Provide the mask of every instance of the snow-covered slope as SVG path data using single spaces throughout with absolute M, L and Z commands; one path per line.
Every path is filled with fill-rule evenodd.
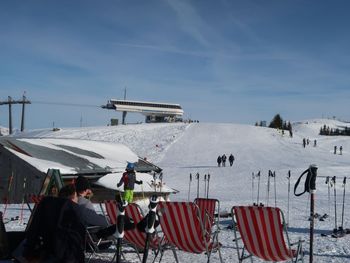
M 334 120 L 317 119 L 297 122 L 293 124 L 293 138 L 289 137 L 288 132 L 284 135 L 273 129 L 246 125 L 209 123 L 175 124 L 146 124 L 110 127 L 78 128 L 65 129 L 57 132 L 47 131 L 32 131 L 21 136 L 72 138 L 77 138 L 118 142 L 126 145 L 139 155 L 146 157 L 164 169 L 164 180 L 167 185 L 180 191 L 177 195 L 172 195 L 171 200 L 188 200 L 189 191 L 191 201 L 197 196 L 197 181 L 194 176 L 190 183 L 190 174 L 200 173 L 199 186 L 199 195 L 203 197 L 205 189 L 204 174 L 210 174 L 209 197 L 220 199 L 221 205 L 221 210 L 229 211 L 233 205 L 241 205 L 250 204 L 257 199 L 258 181 L 256 177 L 252 182 L 252 173 L 261 172 L 260 195 L 260 203 L 275 205 L 274 179 L 271 179 L 271 190 L 267 201 L 267 188 L 268 170 L 276 171 L 276 204 L 287 214 L 288 187 L 287 172 L 291 170 L 291 190 L 299 175 L 311 164 L 316 164 L 318 168 L 316 203 L 316 212 L 320 214 L 326 213 L 332 215 L 324 222 L 316 220 L 315 225 L 315 262 L 350 262 L 350 236 L 339 239 L 333 239 L 329 237 L 321 237 L 320 233 L 327 233 L 334 228 L 334 208 L 333 187 L 331 191 L 330 201 L 328 197 L 328 187 L 325 181 L 327 176 L 337 176 L 336 188 L 337 198 L 338 226 L 341 222 L 342 194 L 343 188 L 341 183 L 344 176 L 350 176 L 350 137 L 336 136 L 319 136 L 319 130 L 324 125 L 334 127 L 350 125 Z M 306 240 L 305 249 L 308 250 L 308 196 L 295 197 L 291 191 L 290 198 L 289 223 L 292 241 L 300 237 Z M 221 238 L 225 262 L 237 262 L 236 252 L 232 241 L 234 233 L 230 230 L 222 229 Z M 217 167 L 216 158 L 224 153 L 228 156 L 231 152 L 235 157 L 234 167 Z M 183 253 L 179 256 L 181 262 L 203 262 L 205 256 L 191 255 Z M 346 195 L 345 206 L 344 227 L 350 227 L 350 203 Z M 342 155 L 333 153 L 334 146 L 343 146 Z M 302 142 L 303 138 L 310 140 L 310 144 L 304 148 Z M 169 255 L 165 257 L 166 262 L 172 262 L 173 258 Z M 218 262 L 218 258 L 215 253 L 213 262 Z M 223 227 L 230 223 L 222 220 Z M 314 140 L 317 140 L 317 147 L 313 146 Z M 254 182 L 254 194 L 252 191 Z

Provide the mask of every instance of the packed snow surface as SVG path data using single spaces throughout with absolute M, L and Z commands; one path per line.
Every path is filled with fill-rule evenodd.
M 296 241 L 300 238 L 305 240 L 304 247 L 307 262 L 309 247 L 309 208 L 308 193 L 297 198 L 293 193 L 294 185 L 300 174 L 312 164 L 318 165 L 317 189 L 315 201 L 316 212 L 321 215 L 330 214 L 325 221 L 315 220 L 314 262 L 350 262 L 350 235 L 336 239 L 329 236 L 321 236 L 321 234 L 330 234 L 335 225 L 335 210 L 334 187 L 328 188 L 325 178 L 336 176 L 335 191 L 336 189 L 337 226 L 341 225 L 343 198 L 343 178 L 350 175 L 350 138 L 343 136 L 320 136 L 319 131 L 323 124 L 332 128 L 350 126 L 350 124 L 334 120 L 316 119 L 297 122 L 293 124 L 293 137 L 274 129 L 246 125 L 210 123 L 144 124 L 108 127 L 71 128 L 54 132 L 50 130 L 35 130 L 19 135 L 23 137 L 64 138 L 75 138 L 123 143 L 138 155 L 146 158 L 163 169 L 163 179 L 169 187 L 180 191 L 170 198 L 174 201 L 182 201 L 193 200 L 197 195 L 197 182 L 195 174 L 199 173 L 199 196 L 203 197 L 205 193 L 204 175 L 210 174 L 209 189 L 209 197 L 219 199 L 221 212 L 230 212 L 233 205 L 249 205 L 257 201 L 257 193 L 259 187 L 260 198 L 259 202 L 272 206 L 276 205 L 282 209 L 289 224 L 290 241 Z M 221 250 L 224 262 L 238 262 L 235 248 L 233 231 L 227 228 L 231 223 L 230 218 L 221 218 L 220 241 L 223 245 Z M 179 262 L 205 262 L 207 256 L 178 252 Z M 224 154 L 228 156 L 232 153 L 236 159 L 232 167 L 226 161 L 226 167 L 218 167 L 216 160 L 218 156 Z M 344 210 L 344 228 L 350 227 L 350 201 L 346 192 Z M 276 175 L 275 179 L 270 178 L 270 194 L 267 193 L 268 171 L 275 171 Z M 163 262 L 175 262 L 172 253 L 168 251 L 164 254 Z M 7 217 L 16 216 L 19 212 L 18 207 L 9 207 Z M 15 221 L 5 225 L 9 229 L 17 229 L 23 227 Z M 137 263 L 137 257 L 127 253 L 127 261 Z M 288 181 L 287 176 L 290 169 L 291 175 L 290 186 L 292 190 L 288 194 Z M 212 262 L 220 262 L 216 252 L 212 257 Z M 253 178 L 252 173 L 257 174 L 260 170 L 260 188 L 257 177 Z M 310 143 L 303 148 L 303 138 L 308 139 Z M 288 214 L 288 195 L 290 199 L 290 208 Z M 302 190 L 304 185 L 303 180 L 298 191 Z M 341 145 L 343 149 L 341 155 L 339 151 Z M 334 154 L 334 146 L 338 147 Z M 349 191 L 346 184 L 344 190 Z M 189 180 L 192 173 L 192 181 Z

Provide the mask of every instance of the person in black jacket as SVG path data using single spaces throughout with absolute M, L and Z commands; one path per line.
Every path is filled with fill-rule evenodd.
M 218 156 L 217 159 L 218 167 L 222 166 L 221 165 L 221 163 L 222 159 L 221 156 Z
M 40 202 L 35 211 L 30 225 L 26 233 L 26 240 L 23 246 L 24 249 L 22 255 L 29 261 L 34 259 L 39 260 L 37 262 L 49 262 L 56 263 L 60 262 L 83 263 L 85 259 L 84 255 L 85 227 L 80 218 L 77 211 L 76 204 L 66 198 L 49 197 L 45 197 Z
M 77 212 L 80 218 L 82 223 L 86 226 L 98 226 L 105 227 L 109 226 L 109 225 L 104 216 L 102 215 L 97 214 L 95 210 L 90 209 L 85 206 L 81 205 L 78 204 L 78 197 L 75 186 L 72 184 L 63 187 L 59 192 L 59 197 L 66 198 L 70 199 L 74 204 L 74 208 Z
M 222 160 L 222 166 L 225 167 L 226 161 L 227 158 L 225 154 L 223 154 L 221 158 Z
M 234 154 L 230 154 L 229 159 L 230 166 L 232 166 L 235 159 L 233 155 Z

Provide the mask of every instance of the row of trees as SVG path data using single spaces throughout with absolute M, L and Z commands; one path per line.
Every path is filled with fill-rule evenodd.
M 268 127 L 270 128 L 274 128 L 284 130 L 292 131 L 292 126 L 290 122 L 288 121 L 289 122 L 284 121 L 280 115 L 281 114 L 276 114 L 270 123 Z M 265 126 L 262 121 L 258 122 L 260 123 L 256 122 L 255 126 Z
M 328 135 L 333 136 L 337 135 L 350 136 L 350 127 L 346 127 L 342 129 L 336 128 L 331 128 L 328 126 L 324 125 L 324 126 L 320 128 L 320 135 Z

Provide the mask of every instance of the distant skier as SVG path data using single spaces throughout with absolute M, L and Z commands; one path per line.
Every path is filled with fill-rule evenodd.
M 317 140 L 315 138 L 314 143 L 314 147 L 318 146 L 317 145 Z
M 221 156 L 218 156 L 217 160 L 218 166 L 219 168 L 221 165 L 222 160 Z
M 135 168 L 135 164 L 133 163 L 128 163 L 126 169 L 126 170 L 123 174 L 118 184 L 117 183 L 117 187 L 119 187 L 124 184 L 124 192 L 123 199 L 129 203 L 130 203 L 133 201 L 133 197 L 134 187 L 135 183 L 140 185 L 141 184 L 143 183 L 142 180 L 138 181 L 137 179 L 136 181 L 136 174 L 134 168 Z
M 306 140 L 307 139 L 303 138 L 303 145 L 304 149 L 306 145 Z
M 341 145 L 339 149 L 340 151 L 340 155 L 342 155 L 342 151 L 343 147 Z
M 223 154 L 222 159 L 222 166 L 225 167 L 226 161 L 227 158 L 225 154 Z
M 336 154 L 337 150 L 337 146 L 334 146 L 334 154 Z
M 231 168 L 235 159 L 233 155 L 231 154 L 230 153 L 229 160 L 229 161 Z

